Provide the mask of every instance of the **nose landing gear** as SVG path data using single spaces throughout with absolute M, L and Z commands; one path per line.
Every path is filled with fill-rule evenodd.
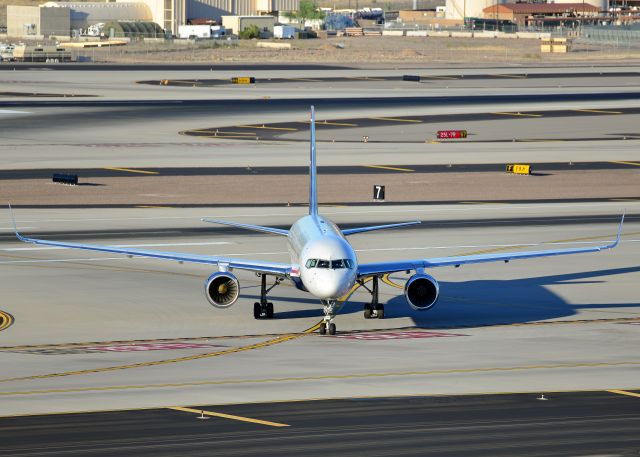
M 335 317 L 335 310 L 336 300 L 322 300 L 325 315 L 323 321 L 320 325 L 319 332 L 321 335 L 325 335 L 327 332 L 331 335 L 336 335 L 336 326 L 333 320 Z
M 261 291 L 260 302 L 255 302 L 254 307 L 253 314 L 255 319 L 259 319 L 263 317 L 263 316 L 268 319 L 272 319 L 274 316 L 274 307 L 273 303 L 267 301 L 267 293 L 269 292 L 283 281 L 283 278 L 277 277 L 276 278 L 274 283 L 271 287 L 267 288 L 266 279 L 267 274 L 259 274 L 261 277 Z
M 360 285 L 371 293 L 372 297 L 371 303 L 366 303 L 364 306 L 364 318 L 369 319 L 373 318 L 384 319 L 384 305 L 379 302 L 379 295 L 378 276 L 372 276 L 372 289 L 369 289 L 361 279 Z

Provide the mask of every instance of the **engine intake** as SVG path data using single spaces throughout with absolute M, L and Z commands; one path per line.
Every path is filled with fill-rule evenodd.
M 423 311 L 430 309 L 435 305 L 439 295 L 439 285 L 435 278 L 429 275 L 422 273 L 418 273 L 409 278 L 405 285 L 405 295 L 409 304 L 414 310 Z
M 232 274 L 228 272 L 216 272 L 207 279 L 205 286 L 205 294 L 208 300 L 214 307 L 221 308 L 227 308 L 234 304 L 238 300 L 240 288 L 238 279 Z

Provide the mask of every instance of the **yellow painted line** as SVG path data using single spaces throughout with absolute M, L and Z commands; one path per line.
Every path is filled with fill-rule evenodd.
M 380 81 L 384 81 L 387 79 L 382 78 L 368 77 L 364 76 L 366 77 L 347 77 L 347 79 L 363 80 Z
M 241 128 L 253 128 L 258 129 L 279 130 L 292 131 L 296 131 L 299 129 L 293 128 L 275 127 L 271 127 L 263 125 L 262 126 L 246 125 L 238 125 L 234 127 Z
M 418 123 L 423 123 L 423 121 L 422 120 L 410 119 L 399 118 L 383 117 L 372 117 L 369 119 L 379 120 L 392 121 L 397 122 Z
M 511 78 L 522 79 L 526 79 L 527 77 L 526 75 L 522 75 L 506 74 L 492 74 L 488 76 L 494 76 Z
M 304 78 L 284 78 L 285 80 L 298 81 L 317 82 L 321 82 L 323 81 L 318 79 Z
M 515 112 L 495 112 L 491 114 L 498 115 L 508 115 L 513 116 L 532 117 L 543 117 L 543 115 L 539 114 L 535 114 Z
M 136 205 L 136 208 L 154 208 L 161 209 L 172 208 L 171 206 L 167 206 L 149 205 Z
M 379 169 L 383 169 L 397 171 L 409 172 L 413 172 L 416 170 L 406 168 L 392 167 L 388 166 L 376 165 L 366 165 L 363 167 Z
M 405 288 L 401 285 L 394 282 L 390 280 L 388 272 L 387 274 L 384 274 L 381 279 L 382 279 L 383 282 L 395 288 L 402 289 L 404 289 Z
M 238 135 L 234 136 L 235 135 L 211 135 L 201 136 L 199 137 L 218 139 L 243 139 L 248 140 L 258 138 L 257 135 L 253 134 L 252 136 L 241 135 L 243 136 Z
M 326 121 L 316 121 L 316 126 L 327 125 L 345 126 L 354 127 L 358 126 L 358 124 L 350 123 L 331 122 L 324 120 Z M 309 121 L 301 121 L 301 123 L 308 124 L 311 122 Z
M 640 166 L 640 163 L 633 162 L 621 161 L 611 161 L 611 163 L 624 164 L 634 166 Z
M 197 130 L 187 131 L 187 133 L 193 132 L 202 133 L 207 133 L 211 135 L 227 134 L 232 135 L 237 135 L 250 136 L 255 135 L 255 133 L 249 132 L 238 132 L 224 131 L 209 129 L 205 129 L 207 130 Z
M 159 174 L 159 172 L 140 170 L 125 168 L 107 167 L 106 170 L 121 171 L 144 174 L 155 175 Z
M 73 371 L 53 373 L 12 378 L 8 378 L 0 379 L 0 383 L 5 382 L 52 378 L 94 373 L 108 372 L 136 368 L 169 364 L 221 356 L 229 354 L 242 352 L 271 346 L 302 337 L 318 330 L 322 321 L 300 333 L 280 335 L 276 337 L 263 342 L 213 352 L 162 360 L 129 364 Z M 360 286 L 357 282 L 349 292 L 338 300 L 337 314 L 348 299 Z
M 607 390 L 607 392 L 623 395 L 631 396 L 636 397 L 640 397 L 640 394 L 638 393 L 630 392 L 622 390 L 618 390 L 615 389 L 611 390 Z
M 13 316 L 3 311 L 0 311 L 0 331 L 2 331 L 8 328 L 13 324 L 14 320 Z
M 181 407 L 169 407 L 168 409 L 185 412 L 200 414 L 207 416 L 217 417 L 239 421 L 253 423 L 275 427 L 289 427 L 289 425 L 281 423 L 274 422 L 251 418 L 227 414 L 189 408 Z
M 520 371 L 610 367 L 623 366 L 640 366 L 640 361 L 633 360 L 614 362 L 593 362 L 548 364 L 467 368 L 441 369 L 418 371 L 381 372 L 373 373 L 355 373 L 339 375 L 326 375 L 291 377 L 272 378 L 211 380 L 176 383 L 148 384 L 59 389 L 48 389 L 24 391 L 0 392 L 0 396 L 15 396 L 38 395 L 56 393 L 72 393 L 98 391 L 115 391 L 206 386 L 241 385 L 300 382 L 336 380 L 368 379 L 379 378 L 417 376 L 434 376 L 452 374 L 487 373 L 493 372 L 498 373 Z
M 623 114 L 623 112 L 617 111 L 600 110 L 590 109 L 575 109 L 572 111 L 581 112 L 599 113 L 606 114 Z
M 451 80 L 455 80 L 459 79 L 458 77 L 442 76 L 421 76 L 421 80 L 422 78 L 427 79 L 436 79 Z

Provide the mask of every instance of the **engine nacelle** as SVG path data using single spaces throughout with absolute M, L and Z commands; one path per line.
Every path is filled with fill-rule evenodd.
M 208 300 L 214 307 L 221 308 L 227 308 L 234 304 L 238 300 L 240 288 L 238 279 L 232 274 L 228 272 L 216 272 L 207 279 L 205 286 L 205 294 Z
M 429 275 L 423 273 L 419 273 L 410 277 L 405 286 L 405 296 L 412 309 L 419 311 L 424 311 L 433 307 L 438 299 L 439 293 L 439 285 L 435 278 Z

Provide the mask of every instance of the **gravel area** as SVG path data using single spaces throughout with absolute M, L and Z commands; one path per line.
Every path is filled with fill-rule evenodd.
M 371 201 L 373 184 L 386 185 L 386 200 L 390 202 L 504 200 L 595 198 L 640 198 L 640 172 L 636 169 L 609 171 L 573 171 L 527 176 L 521 176 L 490 172 L 478 173 L 403 173 L 348 175 L 319 175 L 319 198 L 321 202 L 343 204 Z M 308 176 L 262 176 L 258 175 L 240 176 L 140 176 L 84 179 L 80 176 L 81 186 L 68 186 L 52 183 L 47 180 L 6 180 L 2 182 L 2 196 L 15 205 L 40 205 L 44 206 L 73 205 L 168 205 L 211 204 L 299 204 L 307 201 Z

